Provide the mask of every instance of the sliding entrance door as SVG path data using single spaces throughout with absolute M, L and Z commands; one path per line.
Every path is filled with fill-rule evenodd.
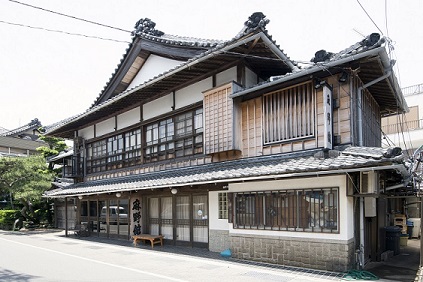
M 173 240 L 173 234 L 172 203 L 172 197 L 153 197 L 148 199 L 148 208 L 149 206 L 148 213 L 149 213 L 148 218 L 149 233 L 153 235 L 162 235 L 168 240 Z
M 176 237 L 177 241 L 186 242 L 190 242 L 191 240 L 190 229 L 190 197 L 188 196 L 177 196 L 176 199 Z
M 155 235 L 163 235 L 166 240 L 171 240 L 173 244 L 206 247 L 208 246 L 208 199 L 207 195 L 177 195 L 169 197 L 152 197 L 148 198 L 148 220 L 147 225 L 149 228 L 148 233 Z
M 193 242 L 199 245 L 202 243 L 208 243 L 208 199 L 207 195 L 193 195 L 193 220 L 192 224 L 193 234 Z

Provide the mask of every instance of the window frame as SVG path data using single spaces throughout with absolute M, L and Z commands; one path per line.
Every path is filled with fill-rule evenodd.
M 339 221 L 340 217 L 339 212 L 339 187 L 326 187 L 324 188 L 294 189 L 239 192 L 233 192 L 233 199 L 232 207 L 233 217 L 233 229 L 239 229 L 285 231 L 307 232 L 320 233 L 339 233 Z
M 316 97 L 316 91 L 313 86 L 312 82 L 308 81 L 303 83 L 264 95 L 262 111 L 263 115 L 263 144 L 268 145 L 302 139 L 315 137 L 317 124 Z
M 138 127 L 131 130 L 127 131 L 92 142 L 88 144 L 86 149 L 87 153 L 87 173 L 93 173 L 111 170 L 134 165 L 141 163 L 141 146 L 142 142 L 141 135 L 141 128 Z M 134 135 L 135 143 L 136 144 L 128 143 Z
M 201 154 L 204 152 L 203 119 L 203 108 L 200 107 L 158 120 L 145 125 L 144 128 L 143 163 L 148 163 L 165 160 Z M 201 126 L 199 124 L 201 120 Z
M 229 212 L 228 193 L 226 192 L 218 192 L 218 219 L 229 219 Z

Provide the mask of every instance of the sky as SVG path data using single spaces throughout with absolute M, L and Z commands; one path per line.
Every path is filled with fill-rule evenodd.
M 228 40 L 232 38 L 243 28 L 243 24 L 253 12 L 263 12 L 270 21 L 266 28 L 276 42 L 292 60 L 308 63 L 317 51 L 322 49 L 336 53 L 354 44 L 373 32 L 380 33 L 390 38 L 393 48 L 391 55 L 396 61 L 394 71 L 402 88 L 423 83 L 423 57 L 421 49 L 423 44 L 423 0 L 262 0 L 258 1 L 242 0 L 156 0 L 152 1 L 134 0 L 18 0 L 0 0 L 0 127 L 11 130 L 28 123 L 36 117 L 46 126 L 83 112 L 89 108 L 104 88 L 124 55 L 131 39 L 130 33 L 139 19 L 148 18 L 155 22 L 157 29 L 167 34 L 199 38 Z M 115 27 L 109 28 L 87 22 L 89 21 Z M 68 15 L 74 18 L 57 15 L 46 10 Z M 45 10 L 33 8 L 23 4 L 35 6 Z M 87 21 L 75 20 L 79 17 Z

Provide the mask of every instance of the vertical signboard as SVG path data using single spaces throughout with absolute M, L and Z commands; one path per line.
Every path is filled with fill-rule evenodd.
M 333 121 L 332 112 L 333 114 L 332 105 L 332 90 L 329 86 L 325 85 L 323 87 L 323 101 L 324 107 L 323 105 L 324 119 L 324 148 L 329 150 L 333 149 L 333 134 L 332 130 L 333 126 Z

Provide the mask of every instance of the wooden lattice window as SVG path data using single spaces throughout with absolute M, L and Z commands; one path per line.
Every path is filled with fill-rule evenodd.
M 219 219 L 228 219 L 228 200 L 227 193 L 225 192 L 221 193 L 218 193 L 219 214 Z
M 264 96 L 263 110 L 264 132 L 264 144 L 268 144 L 295 139 L 311 137 L 315 135 L 315 91 L 311 83 L 307 83 L 275 92 Z
M 193 110 L 157 121 L 146 126 L 144 134 L 145 138 L 144 155 L 144 162 L 151 162 L 179 157 L 189 156 L 203 153 L 203 108 L 198 108 L 200 109 Z

